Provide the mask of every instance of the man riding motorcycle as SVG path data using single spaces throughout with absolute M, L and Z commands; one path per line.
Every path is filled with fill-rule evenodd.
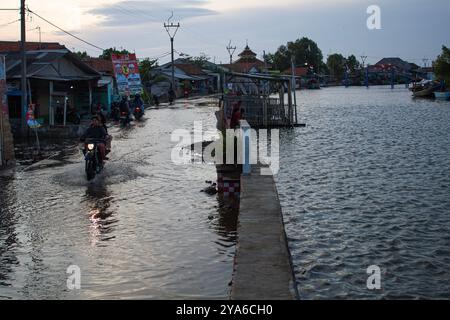
M 84 142 L 88 139 L 90 139 L 98 141 L 97 146 L 100 154 L 101 160 L 102 165 L 106 159 L 107 161 L 106 155 L 106 149 L 105 144 L 107 137 L 107 133 L 101 123 L 97 116 L 93 116 L 91 119 L 91 125 L 80 138 L 80 142 Z
M 140 96 L 139 94 L 136 94 L 132 103 L 132 110 L 135 120 L 140 120 L 144 114 L 144 102 Z
M 119 106 L 120 110 L 120 115 L 121 117 L 125 116 L 126 118 L 126 123 L 129 123 L 130 121 L 130 105 L 128 101 L 128 97 L 127 96 L 123 96 Z
M 144 113 L 144 102 L 139 94 L 136 94 L 134 98 L 133 104 L 133 108 L 139 107 L 140 108 L 142 113 Z

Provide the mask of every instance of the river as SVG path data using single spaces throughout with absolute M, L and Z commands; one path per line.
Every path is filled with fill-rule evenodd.
M 400 86 L 392 90 L 388 87 L 354 88 L 325 88 L 321 90 L 297 92 L 299 122 L 307 123 L 307 127 L 281 131 L 280 153 L 281 166 L 277 181 L 299 291 L 301 299 L 421 299 L 450 298 L 450 102 L 412 99 L 410 92 Z M 367 289 L 368 266 L 378 266 L 381 270 L 381 290 L 372 291 Z

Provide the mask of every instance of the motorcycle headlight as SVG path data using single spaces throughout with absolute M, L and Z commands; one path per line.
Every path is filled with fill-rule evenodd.
M 88 150 L 92 151 L 94 148 L 94 144 L 88 144 L 87 148 L 88 146 Z

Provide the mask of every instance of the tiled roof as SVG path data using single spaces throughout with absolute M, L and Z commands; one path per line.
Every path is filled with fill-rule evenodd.
M 66 47 L 65 46 L 55 42 L 41 42 L 43 43 L 35 42 L 27 42 L 26 45 L 26 49 L 27 51 L 38 50 L 57 50 L 66 49 Z M 0 52 L 4 53 L 9 52 L 16 52 L 20 51 L 20 41 L 0 41 Z
M 114 74 L 114 70 L 113 68 L 112 61 L 98 58 L 87 58 L 82 61 L 97 71 L 102 73 L 106 73 L 112 75 Z
M 230 65 L 224 65 L 225 67 L 230 69 L 231 71 L 241 73 L 247 73 L 253 68 L 259 69 L 263 69 L 265 65 L 265 63 L 259 60 L 257 60 L 253 62 L 242 62 L 238 61 Z
M 197 76 L 201 75 L 205 75 L 205 71 L 204 73 L 201 68 L 195 65 L 191 64 L 175 64 L 175 67 L 180 69 L 186 73 L 186 74 L 191 75 Z
M 383 58 L 383 59 L 379 61 L 376 65 L 380 66 L 383 68 L 387 68 L 391 66 L 394 66 L 401 69 L 408 71 L 412 69 L 412 65 L 409 63 L 399 58 Z
M 247 57 L 252 56 L 250 57 L 255 57 L 258 55 L 252 51 L 249 47 L 248 45 L 247 45 L 244 50 L 244 51 L 239 54 L 238 56 L 243 57 Z
M 307 75 L 308 71 L 308 68 L 306 67 L 296 67 L 295 70 L 295 76 L 303 76 Z M 286 70 L 282 73 L 288 75 L 292 75 L 292 68 L 290 68 Z

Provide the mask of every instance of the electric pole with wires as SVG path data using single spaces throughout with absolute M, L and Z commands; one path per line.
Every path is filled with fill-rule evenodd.
M 27 104 L 27 82 L 26 75 L 27 77 L 26 54 L 26 28 L 25 13 L 26 9 L 25 4 L 25 0 L 21 0 L 20 14 L 21 24 L 21 49 L 20 53 L 21 59 L 21 114 L 22 118 L 21 123 L 22 133 L 25 134 L 27 125 L 26 120 L 26 115 L 28 107 Z
M 175 78 L 174 73 L 175 75 L 174 68 L 174 39 L 178 30 L 180 27 L 180 23 L 175 24 L 169 21 L 173 18 L 173 11 L 172 14 L 170 18 L 168 19 L 167 23 L 164 23 L 164 27 L 166 30 L 170 38 L 171 44 L 171 59 L 172 79 L 172 89 L 175 90 Z M 172 33 L 171 30 L 176 30 Z
M 232 59 L 235 52 L 237 48 L 236 46 L 231 46 L 231 39 L 229 43 L 229 44 L 226 48 L 229 54 L 230 58 L 230 66 L 232 63 Z

